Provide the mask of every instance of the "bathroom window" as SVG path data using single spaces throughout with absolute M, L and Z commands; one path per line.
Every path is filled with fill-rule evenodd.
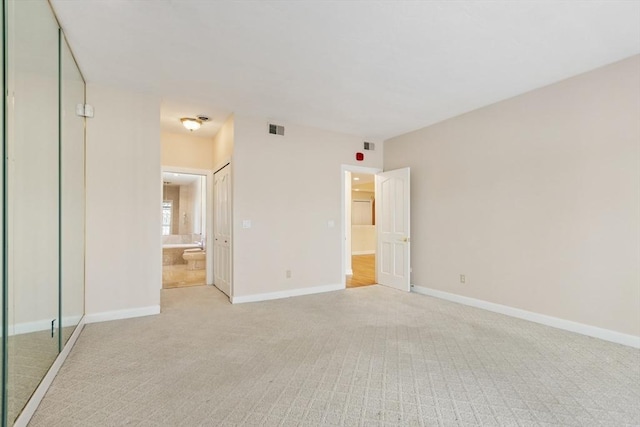
M 171 235 L 172 211 L 172 201 L 168 200 L 164 200 L 162 204 L 162 235 Z

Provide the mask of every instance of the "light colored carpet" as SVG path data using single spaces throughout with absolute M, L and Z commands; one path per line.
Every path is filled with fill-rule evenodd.
M 35 390 L 57 356 L 58 352 L 58 336 L 51 337 L 50 330 L 9 336 L 7 342 L 8 355 L 7 398 L 7 418 L 9 425 L 13 423 Z
M 232 305 L 212 286 L 163 290 L 163 313 L 157 316 L 87 325 L 31 422 L 31 426 L 98 426 L 121 425 L 160 426 L 315 425 L 416 425 L 519 425 L 640 425 L 640 351 L 627 347 L 424 296 L 371 286 L 323 294 L 257 303 Z

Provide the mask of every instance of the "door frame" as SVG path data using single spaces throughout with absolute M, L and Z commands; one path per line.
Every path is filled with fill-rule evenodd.
M 213 179 L 214 171 L 207 169 L 200 169 L 180 167 L 170 166 L 162 166 L 161 172 L 188 174 L 195 175 L 206 176 L 206 218 L 205 220 L 207 233 L 206 238 L 206 257 L 205 261 L 206 267 L 206 285 L 212 285 L 214 276 L 213 273 L 213 224 Z M 163 181 L 161 177 L 160 184 L 162 187 Z M 159 287 L 162 289 L 162 280 Z
M 347 236 L 347 227 L 350 227 L 350 220 L 348 224 L 346 216 L 347 214 L 346 206 L 347 188 L 345 177 L 345 172 L 350 172 L 370 174 L 374 175 L 378 173 L 383 172 L 383 168 L 366 167 L 354 165 L 349 165 L 343 164 L 341 168 L 341 215 L 340 219 L 341 225 L 341 284 L 343 289 L 346 289 L 347 264 L 346 259 L 347 253 L 351 253 L 347 251 L 346 242 Z M 376 272 L 377 270 L 377 257 L 376 259 Z M 349 196 L 351 198 L 350 193 Z

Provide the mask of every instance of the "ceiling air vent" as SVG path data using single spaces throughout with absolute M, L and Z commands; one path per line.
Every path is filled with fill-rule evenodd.
M 277 125 L 273 124 L 269 124 L 269 134 L 278 135 L 284 135 L 284 130 L 285 130 L 284 126 Z
M 368 150 L 372 151 L 375 150 L 375 144 L 373 143 L 368 142 L 364 142 L 364 150 Z

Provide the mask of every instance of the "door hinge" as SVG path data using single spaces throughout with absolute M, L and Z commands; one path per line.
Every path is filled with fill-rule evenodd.
M 51 322 L 51 336 L 53 339 L 54 335 L 54 332 L 56 319 L 53 319 Z
M 76 115 L 82 117 L 93 118 L 94 116 L 94 109 L 92 105 L 88 104 L 80 104 L 80 103 L 76 105 Z

